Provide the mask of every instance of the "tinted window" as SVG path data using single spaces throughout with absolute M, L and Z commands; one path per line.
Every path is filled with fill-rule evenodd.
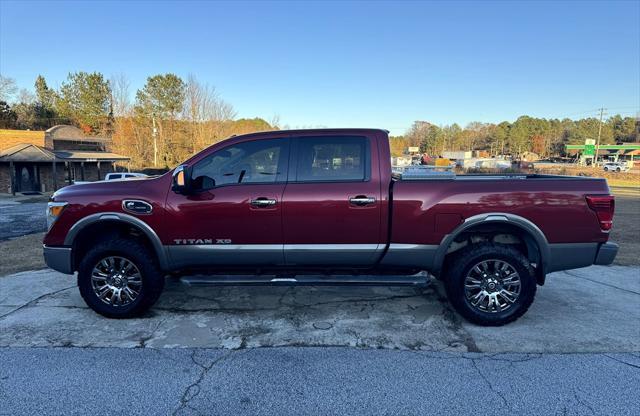
M 119 179 L 121 178 L 121 174 L 114 174 L 109 176 L 109 180 L 115 179 Z
M 297 181 L 363 181 L 368 175 L 368 142 L 365 137 L 347 136 L 335 136 L 331 137 L 303 138 L 298 139 Z
M 284 164 L 287 158 L 286 154 L 286 140 L 282 139 L 260 140 L 241 143 L 227 147 L 208 156 L 196 164 L 193 169 L 192 176 L 196 188 L 207 189 L 216 186 L 232 184 L 263 183 L 271 183 L 283 181 L 285 177 Z

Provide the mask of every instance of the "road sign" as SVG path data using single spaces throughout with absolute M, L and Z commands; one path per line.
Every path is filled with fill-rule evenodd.
M 419 147 L 408 147 L 408 152 L 411 153 L 415 153 L 419 152 Z
M 587 156 L 591 156 L 595 155 L 595 144 L 585 144 L 585 149 L 583 154 Z

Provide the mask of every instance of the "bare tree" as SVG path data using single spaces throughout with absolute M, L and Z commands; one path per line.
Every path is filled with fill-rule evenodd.
M 270 126 L 271 125 L 273 129 L 278 130 L 280 129 L 281 124 L 280 115 L 275 113 L 269 121 Z
M 36 98 L 34 94 L 28 90 L 23 88 L 24 89 L 20 89 L 18 96 L 18 103 L 21 103 L 26 105 L 30 105 L 35 104 L 36 100 Z
M 123 117 L 129 115 L 132 109 L 130 95 L 130 82 L 124 73 L 120 73 L 112 75 L 112 76 L 109 82 L 111 87 L 113 115 L 116 117 Z
M 232 106 L 221 98 L 213 86 L 199 82 L 193 75 L 189 75 L 186 87 L 185 100 L 183 112 L 183 118 L 189 122 L 191 143 L 189 147 L 192 153 L 194 153 L 206 146 L 218 141 L 224 137 L 225 127 L 225 123 L 236 117 L 236 113 Z
M 6 77 L 0 74 L 0 101 L 9 102 L 13 97 L 17 90 L 16 81 L 12 78 Z

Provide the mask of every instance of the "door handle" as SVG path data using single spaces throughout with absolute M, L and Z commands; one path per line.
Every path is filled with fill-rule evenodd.
M 276 199 L 271 199 L 263 197 L 259 197 L 259 198 L 252 199 L 250 202 L 251 205 L 255 207 L 268 207 L 273 206 L 277 203 Z
M 349 198 L 349 202 L 354 205 L 361 206 L 363 206 L 375 203 L 376 199 L 376 198 L 372 197 L 368 197 L 364 195 L 357 195 L 359 196 Z

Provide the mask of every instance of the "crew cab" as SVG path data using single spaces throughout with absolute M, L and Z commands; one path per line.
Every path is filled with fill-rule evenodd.
M 374 129 L 318 129 L 264 132 L 232 137 L 209 147 L 160 177 L 130 181 L 117 181 L 68 186 L 54 193 L 47 209 L 49 229 L 44 238 L 44 257 L 49 267 L 66 274 L 77 272 L 79 291 L 90 308 L 107 317 L 122 318 L 140 315 L 159 299 L 167 275 L 187 276 L 206 275 L 215 280 L 221 275 L 251 274 L 242 282 L 298 282 L 297 276 L 318 275 L 316 283 L 342 283 L 338 276 L 351 276 L 346 282 L 362 284 L 393 284 L 424 270 L 442 281 L 451 304 L 467 320 L 482 325 L 503 325 L 523 315 L 533 301 L 537 285 L 544 284 L 547 273 L 599 264 L 611 264 L 619 246 L 608 241 L 615 204 L 605 179 L 541 175 L 455 175 L 450 172 L 392 172 L 387 131 Z

